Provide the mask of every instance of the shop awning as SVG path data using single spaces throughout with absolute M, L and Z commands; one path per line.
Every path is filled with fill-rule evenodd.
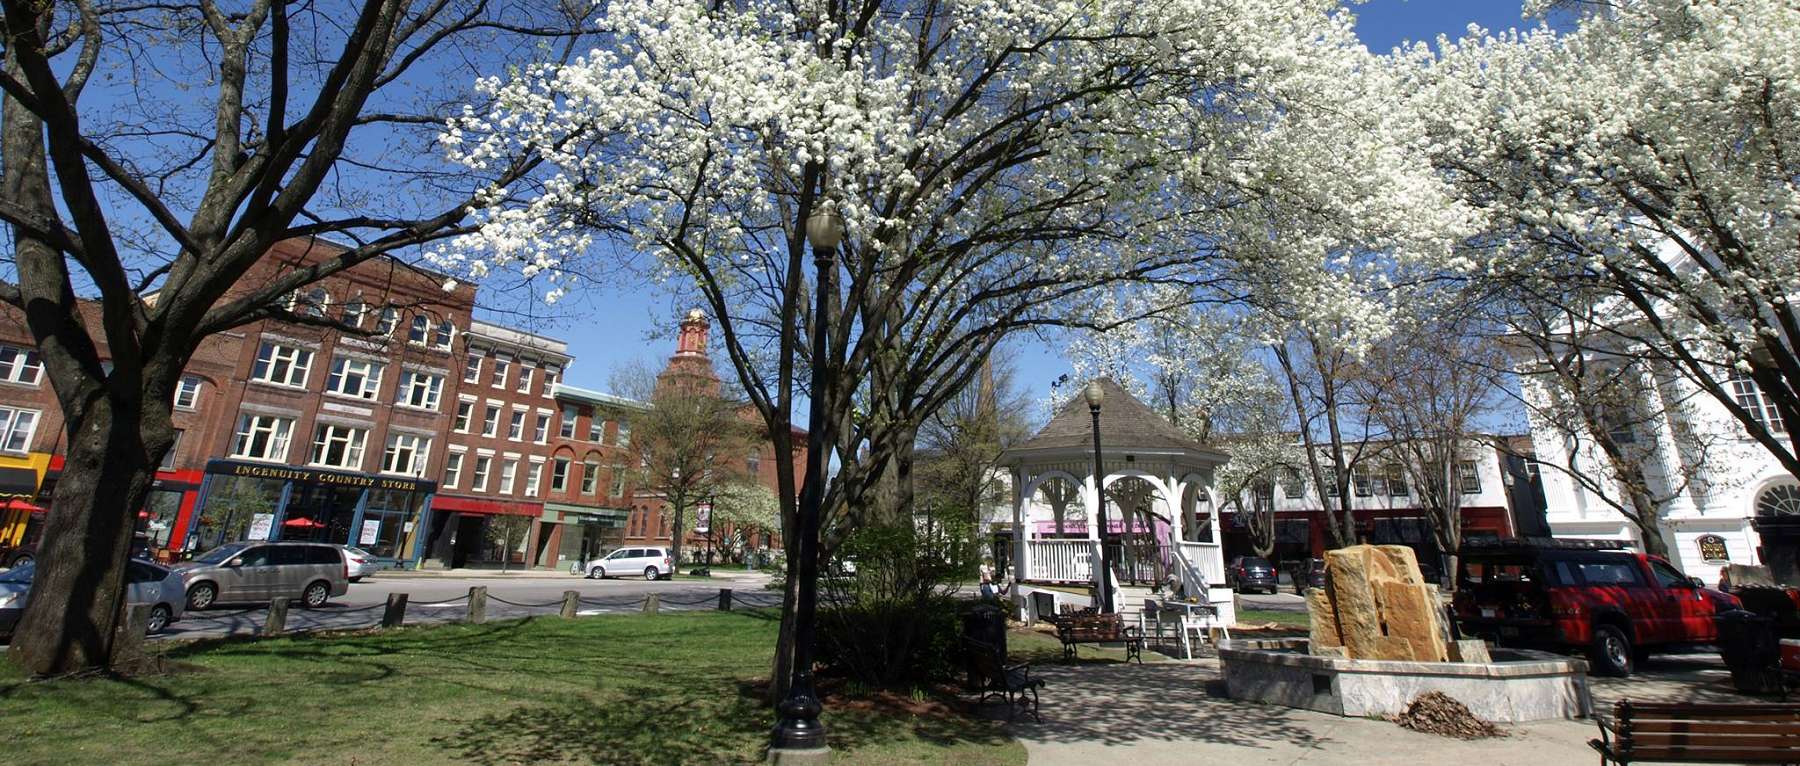
M 516 515 L 539 516 L 544 508 L 542 502 L 528 502 L 493 500 L 489 499 L 440 495 L 433 498 L 431 507 L 434 512 L 451 512 L 502 515 Z
M 37 495 L 39 480 L 38 473 L 31 468 L 17 467 L 0 467 L 0 498 L 17 498 L 25 500 L 33 500 Z
M 32 513 L 45 513 L 49 509 L 18 497 L 8 497 L 0 500 L 0 511 L 26 511 Z

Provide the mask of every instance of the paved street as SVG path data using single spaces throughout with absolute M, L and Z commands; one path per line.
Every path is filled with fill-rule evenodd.
M 580 614 L 591 615 L 639 611 L 646 596 L 654 592 L 665 610 L 715 609 L 720 587 L 734 590 L 734 604 L 771 605 L 778 603 L 779 593 L 763 589 L 768 577 L 761 575 L 718 577 L 712 582 L 693 581 L 591 580 L 568 574 L 499 575 L 495 573 L 472 573 L 467 576 L 415 575 L 390 574 L 351 584 L 348 595 L 332 599 L 323 609 L 309 610 L 293 605 L 287 619 L 287 630 L 345 629 L 378 625 L 389 593 L 408 594 L 407 623 L 460 621 L 466 617 L 468 588 L 481 585 L 488 589 L 487 615 L 491 620 L 553 614 L 559 613 L 564 590 L 580 592 Z M 256 633 L 266 620 L 267 605 L 244 604 L 190 613 L 156 637 L 161 638 L 189 638 Z

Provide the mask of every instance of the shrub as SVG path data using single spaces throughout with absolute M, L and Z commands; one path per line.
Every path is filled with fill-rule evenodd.
M 976 549 L 958 534 L 945 534 L 939 529 L 902 521 L 872 524 L 853 533 L 838 550 L 838 557 L 854 563 L 854 575 L 821 578 L 818 623 L 819 660 L 830 668 L 872 687 L 902 687 L 954 678 L 960 655 L 959 600 L 952 596 L 953 586 L 974 568 L 970 557 Z

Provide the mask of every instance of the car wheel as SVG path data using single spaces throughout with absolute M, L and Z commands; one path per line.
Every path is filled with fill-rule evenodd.
M 315 581 L 307 586 L 302 595 L 302 602 L 306 608 L 315 609 L 323 606 L 328 600 L 330 593 L 329 585 L 323 581 Z
M 153 634 L 159 633 L 167 627 L 171 620 L 172 613 L 169 607 L 165 605 L 159 604 L 153 607 L 148 618 L 146 634 Z
M 654 566 L 650 566 L 645 568 L 644 576 L 646 581 L 654 581 L 660 579 L 660 571 Z
M 210 583 L 198 583 L 187 590 L 187 610 L 204 610 L 209 608 L 215 603 L 217 595 L 216 586 Z
M 591 569 L 588 575 L 590 579 L 605 579 L 606 575 L 603 567 L 596 566 Z
M 16 567 L 34 562 L 34 557 L 30 554 L 22 554 L 12 560 L 10 567 Z
M 1623 630 L 1613 625 L 1599 625 L 1594 628 L 1592 641 L 1587 652 L 1589 661 L 1596 675 L 1622 677 L 1629 676 L 1633 669 L 1634 650 L 1629 639 Z

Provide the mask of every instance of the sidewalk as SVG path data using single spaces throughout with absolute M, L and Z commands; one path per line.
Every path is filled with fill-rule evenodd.
M 1026 746 L 1031 766 L 1090 766 L 1103 763 L 1128 763 L 1138 766 L 1205 763 L 1254 764 L 1375 764 L 1468 763 L 1533 766 L 1553 763 L 1586 762 L 1596 756 L 1584 743 L 1596 733 L 1589 721 L 1550 721 L 1508 725 L 1509 737 L 1468 742 L 1415 732 L 1381 720 L 1342 717 L 1289 708 L 1236 701 L 1224 697 L 1216 659 L 1187 662 L 1034 666 L 1032 672 L 1047 681 L 1042 698 L 1042 725 L 1024 718 L 1012 726 L 1012 734 Z
M 497 569 L 473 568 L 456 569 L 383 569 L 373 577 L 384 579 L 433 579 L 580 580 L 581 576 L 569 572 L 565 569 L 516 569 L 505 572 Z M 764 572 L 714 568 L 711 579 L 701 578 L 691 578 L 685 575 L 664 582 L 688 583 L 702 585 L 710 581 L 721 582 L 766 582 L 769 576 Z

